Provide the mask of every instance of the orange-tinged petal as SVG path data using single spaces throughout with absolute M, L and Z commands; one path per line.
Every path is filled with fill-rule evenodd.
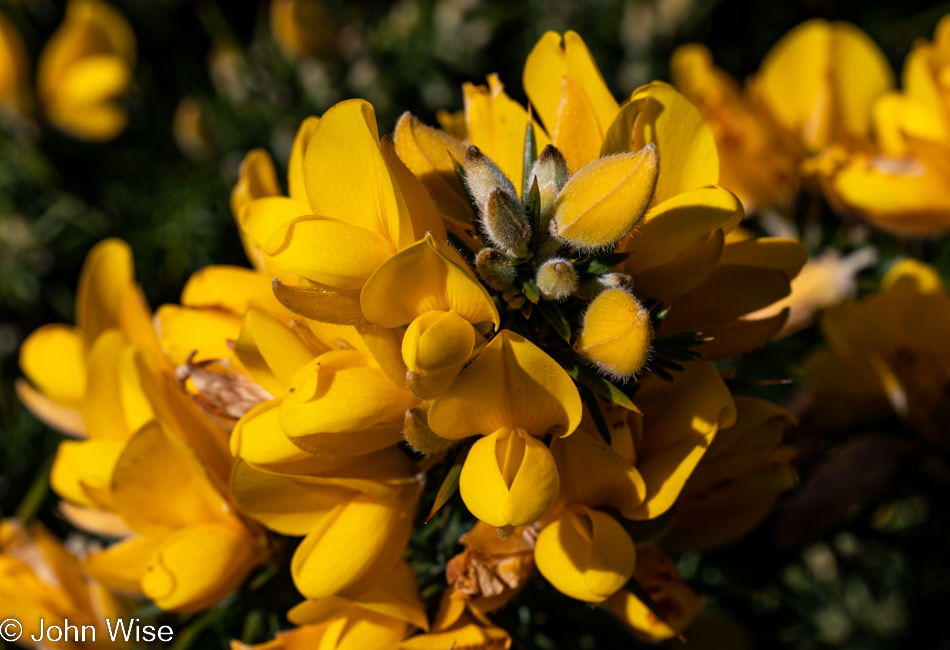
M 539 348 L 523 337 L 508 330 L 502 330 L 464 371 L 446 393 L 435 400 L 429 412 L 429 425 L 440 437 L 459 439 L 473 435 L 486 435 L 503 428 L 520 427 L 536 437 L 554 431 L 558 435 L 569 435 L 580 422 L 582 410 L 580 398 L 574 383 L 563 369 Z

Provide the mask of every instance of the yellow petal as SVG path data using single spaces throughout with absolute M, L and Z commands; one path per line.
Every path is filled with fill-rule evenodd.
M 112 488 L 114 507 L 129 527 L 141 534 L 164 535 L 181 527 L 207 522 L 218 522 L 229 524 L 235 522 L 226 502 L 210 483 L 205 470 L 181 440 L 153 422 L 140 429 L 128 442 L 112 473 Z
M 459 485 L 460 493 L 469 510 L 482 521 L 496 527 L 530 525 L 546 513 L 557 497 L 559 481 L 556 466 L 552 455 L 545 445 L 522 430 L 502 429 L 480 439 L 471 448 L 463 466 Z
M 398 327 L 409 323 L 422 314 L 431 311 L 453 311 L 473 325 L 490 321 L 497 327 L 500 321 L 496 306 L 486 290 L 478 281 L 472 271 L 458 253 L 445 243 L 437 240 L 430 234 L 423 239 L 401 251 L 381 265 L 363 287 L 360 298 L 363 313 L 368 320 L 383 327 Z
M 183 529 L 163 541 L 152 557 L 141 583 L 143 593 L 165 610 L 184 612 L 197 611 L 211 607 L 237 588 L 251 570 L 263 557 L 262 551 L 250 535 L 222 525 L 204 524 Z
M 722 230 L 718 228 L 711 233 L 702 236 L 682 251 L 680 255 L 672 261 L 649 269 L 635 276 L 634 281 L 637 295 L 643 298 L 654 298 L 666 301 L 671 296 L 676 296 L 695 287 L 712 273 L 719 262 L 725 246 L 725 236 Z
M 471 355 L 475 345 L 475 332 L 471 324 L 457 315 L 454 311 L 442 312 L 425 312 L 408 326 L 402 345 L 402 355 L 410 372 L 422 372 L 428 374 L 437 374 L 461 366 Z
M 56 101 L 61 107 L 76 110 L 102 102 L 124 93 L 130 85 L 132 70 L 119 56 L 101 54 L 86 57 L 72 64 L 65 72 L 57 89 Z
M 826 143 L 830 132 L 831 106 L 829 71 L 831 66 L 832 27 L 826 20 L 814 19 L 800 24 L 785 35 L 770 51 L 760 67 L 757 81 L 760 85 L 763 100 L 780 125 L 802 139 L 807 149 L 816 150 Z
M 192 361 L 197 362 L 214 359 L 222 359 L 231 357 L 231 350 L 227 341 L 237 340 L 241 327 L 241 317 L 227 312 L 208 309 L 183 307 L 168 304 L 162 306 L 157 310 L 156 315 L 163 350 L 174 366 L 185 364 L 192 352 L 196 353 Z
M 134 532 L 125 524 L 117 514 L 110 512 L 80 507 L 65 501 L 61 501 L 58 506 L 58 510 L 69 523 L 85 531 L 101 537 L 118 539 L 133 536 Z
M 380 150 L 375 114 L 371 105 L 363 100 L 347 100 L 336 105 L 325 113 L 311 135 L 304 160 L 306 187 L 310 205 L 314 214 L 333 219 L 366 231 L 387 242 L 394 251 L 401 249 L 414 241 L 413 227 L 401 194 Z
M 659 172 L 659 163 L 655 146 L 648 145 L 635 153 L 626 153 L 602 158 L 588 165 L 573 175 L 558 195 L 554 210 L 553 222 L 556 228 L 555 236 L 582 250 L 597 250 L 614 244 L 630 232 L 644 214 L 653 196 Z
M 295 584 L 300 592 L 309 599 L 344 593 L 356 593 L 376 583 L 380 576 L 391 570 L 402 553 L 409 538 L 415 506 L 421 491 L 421 484 L 409 484 L 404 487 L 398 497 L 382 502 L 364 494 L 339 505 L 322 519 L 298 547 L 292 561 L 291 568 Z
M 399 157 L 419 180 L 432 197 L 439 210 L 448 217 L 463 222 L 470 222 L 474 216 L 454 168 L 453 159 L 460 163 L 464 160 L 465 146 L 457 140 L 443 132 L 423 124 L 414 116 L 407 112 L 400 117 L 396 125 L 394 137 L 396 151 Z
M 871 111 L 874 100 L 894 86 L 894 76 L 887 58 L 873 40 L 863 31 L 853 25 L 843 22 L 832 23 L 831 49 L 831 78 L 834 85 L 837 117 L 846 133 L 861 137 L 868 137 L 871 125 Z
M 134 270 L 131 250 L 125 242 L 117 239 L 108 239 L 96 245 L 88 254 L 80 276 L 76 304 L 76 323 L 83 340 L 84 348 L 88 351 L 96 339 L 102 332 L 119 326 L 119 315 L 126 292 L 134 287 Z
M 565 158 L 570 171 L 575 172 L 599 158 L 600 145 L 604 137 L 604 132 L 598 123 L 594 108 L 578 82 L 570 76 L 565 76 L 562 83 L 561 99 L 552 135 L 552 141 Z
M 367 453 L 399 442 L 405 411 L 416 402 L 410 394 L 398 388 L 377 368 L 354 364 L 354 353 L 348 351 L 342 355 L 331 352 L 320 356 L 302 368 L 291 383 L 289 396 L 284 400 L 280 412 L 281 429 L 297 444 L 315 453 L 338 455 L 347 455 Z
M 609 446 L 581 430 L 568 437 L 554 440 L 551 449 L 556 461 L 561 484 L 559 500 L 567 504 L 583 504 L 590 507 L 608 506 L 618 508 L 626 517 L 641 504 L 646 495 L 646 485 L 638 470 Z
M 105 508 L 111 505 L 108 501 L 108 495 L 114 468 L 125 445 L 123 440 L 91 440 L 89 441 L 64 441 L 58 447 L 50 478 L 51 487 L 60 497 L 80 506 L 97 509 Z
M 632 254 L 623 267 L 623 271 L 635 276 L 651 268 L 673 261 L 694 242 L 702 236 L 710 233 L 742 215 L 742 206 L 732 193 L 720 187 L 705 187 L 679 193 L 664 202 L 654 205 L 640 222 L 635 233 L 623 246 L 623 250 Z
M 315 355 L 293 331 L 276 319 L 263 311 L 252 308 L 245 313 L 241 332 L 234 344 L 234 352 L 257 383 L 272 395 L 279 397 L 284 395 L 295 373 L 304 365 L 313 359 Z
M 295 316 L 276 300 L 272 287 L 272 278 L 264 273 L 242 267 L 218 265 L 211 265 L 203 268 L 191 275 L 182 291 L 181 304 L 188 307 L 204 307 L 221 309 L 240 316 L 253 307 L 263 310 L 275 318 L 286 323 Z
M 556 362 L 531 342 L 509 330 L 502 330 L 464 371 L 446 393 L 435 400 L 429 412 L 429 425 L 440 437 L 459 439 L 473 435 L 486 435 L 502 428 L 521 427 L 531 435 L 542 436 L 553 430 L 558 435 L 567 435 L 574 431 L 580 421 L 582 410 L 580 398 L 572 380 Z
M 650 320 L 650 314 L 631 294 L 621 289 L 606 289 L 595 297 L 586 310 L 576 348 L 603 371 L 619 378 L 628 378 L 635 375 L 646 363 L 653 342 L 653 330 Z
M 103 551 L 87 556 L 83 564 L 84 570 L 97 581 L 116 590 L 134 594 L 142 593 L 141 582 L 156 549 L 156 541 L 145 537 L 136 536 L 113 545 Z
M 720 427 L 732 426 L 736 417 L 735 404 L 724 383 L 713 365 L 707 362 L 695 361 L 684 364 L 685 370 L 677 374 L 672 385 L 652 376 L 644 380 L 636 400 L 643 410 L 643 416 L 635 413 L 630 414 L 631 426 L 641 427 L 642 442 L 637 450 L 637 466 L 646 484 L 648 497 L 633 515 L 634 519 L 649 519 L 658 516 L 671 507 L 692 471 L 712 441 Z
M 273 400 L 257 405 L 246 413 L 236 424 L 230 438 L 231 451 L 234 456 L 254 465 L 280 465 L 302 461 L 311 455 L 293 444 L 280 427 L 279 417 L 281 400 Z
M 288 186 L 290 198 L 302 203 L 307 203 L 306 182 L 304 171 L 304 161 L 307 149 L 314 130 L 319 122 L 319 117 L 311 116 L 304 119 L 299 128 L 294 140 L 288 165 Z
M 442 216 L 426 189 L 397 155 L 393 140 L 385 136 L 380 143 L 380 148 L 386 163 L 396 182 L 412 221 L 414 240 L 421 240 L 427 233 L 431 233 L 438 240 L 445 240 L 446 234 Z
M 282 194 L 278 181 L 273 161 L 268 152 L 263 149 L 256 149 L 248 152 L 242 162 L 239 170 L 238 181 L 232 190 L 230 201 L 233 215 L 243 233 L 244 210 L 254 200 L 266 197 L 278 196 Z
M 296 218 L 277 229 L 268 241 L 265 250 L 277 268 L 303 277 L 318 283 L 345 290 L 360 289 L 377 268 L 397 251 L 384 236 L 354 225 L 321 217 L 306 216 Z
M 714 136 L 698 111 L 689 101 L 668 84 L 655 82 L 636 90 L 621 110 L 607 132 L 601 150 L 601 156 L 638 150 L 650 142 L 656 145 L 660 161 L 660 171 L 653 197 L 653 206 L 658 205 L 677 194 L 698 188 L 717 184 L 719 180 L 719 160 Z
M 567 510 L 557 519 L 542 530 L 538 537 L 535 549 L 535 558 L 540 572 L 557 589 L 570 597 L 589 602 L 602 602 L 623 587 L 633 574 L 636 554 L 633 542 L 620 524 L 607 514 L 584 507 L 576 507 Z
M 62 325 L 46 325 L 31 333 L 20 347 L 20 367 L 32 384 L 38 388 L 41 393 L 51 400 L 68 408 L 76 409 L 80 407 L 86 391 L 86 368 L 84 356 L 83 341 L 75 328 Z
M 20 401 L 34 416 L 47 425 L 69 436 L 77 438 L 86 438 L 85 426 L 80 411 L 52 400 L 33 388 L 26 380 L 18 379 L 14 385 L 17 397 Z

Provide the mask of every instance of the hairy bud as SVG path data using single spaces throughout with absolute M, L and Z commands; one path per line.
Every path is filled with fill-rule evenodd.
M 579 282 L 578 274 L 570 262 L 562 258 L 552 258 L 539 267 L 536 278 L 536 282 L 543 297 L 549 300 L 563 300 L 570 296 L 577 290 Z
M 528 187 L 530 187 L 536 178 L 540 189 L 552 183 L 558 191 L 567 183 L 569 174 L 566 161 L 558 149 L 552 145 L 547 145 L 533 165 L 529 178 Z
M 517 270 L 508 264 L 508 257 L 496 249 L 484 248 L 477 254 L 475 262 L 477 271 L 482 280 L 492 288 L 499 291 L 504 291 L 512 286 L 517 277 Z
M 465 155 L 464 166 L 468 188 L 480 211 L 483 215 L 489 199 L 490 192 L 496 188 L 517 201 L 518 197 L 514 185 L 493 161 L 486 156 L 476 146 L 470 146 L 466 151 Z
M 427 455 L 436 454 L 446 450 L 457 444 L 458 440 L 443 439 L 432 431 L 427 422 L 427 407 L 421 406 L 406 411 L 403 434 L 405 439 L 414 450 Z
M 642 306 L 633 295 L 622 289 L 612 288 L 603 291 L 591 302 L 584 316 L 581 331 L 575 348 L 583 354 L 603 372 L 618 379 L 624 379 L 634 376 L 647 362 L 652 345 L 653 331 L 649 311 Z
M 530 239 L 532 232 L 524 208 L 519 200 L 507 192 L 495 187 L 489 191 L 485 207 L 481 213 L 481 221 L 485 232 L 491 242 L 500 248 L 509 251 L 522 251 Z

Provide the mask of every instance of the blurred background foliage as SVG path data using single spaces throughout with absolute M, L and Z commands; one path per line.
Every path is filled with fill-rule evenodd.
M 438 109 L 461 110 L 461 84 L 497 71 L 510 94 L 524 103 L 520 74 L 528 51 L 545 30 L 574 30 L 582 34 L 618 97 L 653 79 L 669 80 L 669 55 L 679 43 L 705 42 L 719 65 L 740 80 L 755 71 L 768 49 L 793 26 L 813 16 L 854 22 L 879 43 L 897 71 L 915 38 L 928 37 L 950 4 L 918 0 L 802 0 L 764 3 L 753 0 L 530 0 L 523 2 L 467 0 L 402 0 L 396 3 L 324 0 L 311 56 L 291 61 L 272 38 L 267 3 L 202 0 L 113 0 L 134 27 L 139 50 L 126 132 L 105 144 L 79 142 L 38 122 L 1 123 L 0 135 L 0 514 L 35 513 L 61 533 L 45 474 L 59 438 L 20 407 L 13 390 L 19 345 L 27 333 L 46 322 L 72 322 L 77 275 L 89 247 L 106 236 L 128 240 L 135 253 L 138 278 L 153 306 L 174 301 L 191 271 L 212 263 L 246 264 L 227 201 L 242 157 L 250 148 L 267 147 L 283 169 L 299 121 L 348 97 L 363 97 L 375 104 L 381 133 L 389 132 L 405 109 L 431 124 Z M 690 648 L 950 648 L 950 628 L 942 609 L 950 594 L 950 507 L 946 451 L 897 449 L 864 430 L 850 432 L 848 453 L 829 467 L 829 449 L 842 450 L 842 437 L 811 417 L 801 391 L 801 358 L 821 341 L 815 326 L 752 355 L 737 368 L 738 377 L 792 378 L 793 384 L 743 389 L 789 405 L 802 419 L 790 438 L 799 448 L 802 483 L 822 471 L 833 477 L 838 501 L 783 508 L 744 541 L 718 551 L 680 557 L 681 576 L 708 596 L 706 612 L 686 633 Z M 517 648 L 611 648 L 635 644 L 608 614 L 570 602 L 536 576 L 523 595 L 496 618 L 515 638 Z M 242 595 L 203 615 L 177 620 L 176 647 L 226 647 L 229 637 L 261 642 L 283 624 L 282 614 L 297 599 L 286 577 L 263 574 Z M 931 260 L 946 277 L 950 271 L 950 248 L 945 240 L 903 242 L 850 227 L 846 232 L 819 198 L 804 196 L 797 225 L 813 252 L 830 243 L 846 250 L 869 238 L 881 251 L 880 265 L 861 274 L 862 293 L 875 287 L 888 262 L 901 253 Z M 441 525 L 422 528 L 411 553 L 423 585 L 441 583 L 446 560 L 459 550 L 456 539 L 467 524 L 461 514 L 446 507 Z M 0 4 L 0 11 L 24 38 L 33 71 L 42 45 L 62 20 L 66 3 L 50 0 Z M 880 422 L 879 430 L 903 436 L 897 422 Z

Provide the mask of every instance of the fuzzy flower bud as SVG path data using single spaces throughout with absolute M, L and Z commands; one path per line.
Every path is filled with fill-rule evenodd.
M 523 207 L 520 201 L 507 192 L 495 187 L 490 190 L 485 208 L 481 211 L 481 221 L 486 234 L 491 242 L 500 248 L 511 251 L 518 251 L 523 249 L 530 239 L 532 232 Z
M 481 213 L 484 214 L 489 198 L 490 192 L 496 188 L 518 202 L 517 192 L 513 184 L 494 162 L 486 156 L 476 146 L 470 146 L 466 151 L 465 155 L 464 166 L 468 188 Z
M 492 288 L 499 291 L 504 291 L 512 286 L 517 277 L 517 270 L 508 264 L 508 258 L 498 250 L 490 248 L 484 248 L 477 254 L 475 262 L 477 271 L 482 280 Z
M 615 288 L 611 288 L 603 291 L 591 302 L 585 314 L 576 349 L 583 354 L 603 372 L 618 379 L 625 379 L 633 376 L 647 363 L 653 338 L 653 331 L 649 312 L 629 292 Z
M 652 199 L 659 172 L 659 161 L 655 144 L 649 143 L 637 152 L 617 154 L 602 158 L 584 167 L 573 175 L 558 195 L 550 228 L 553 235 L 581 250 L 598 250 L 614 245 L 632 230 L 646 211 Z
M 579 283 L 578 274 L 570 262 L 562 258 L 552 258 L 539 267 L 536 278 L 536 282 L 544 298 L 551 300 L 563 300 L 570 296 L 577 290 Z
M 428 410 L 425 405 L 407 410 L 404 423 L 404 438 L 414 450 L 427 455 L 436 454 L 446 450 L 457 444 L 457 440 L 445 439 L 435 434 L 428 425 L 427 418 Z
M 552 145 L 547 145 L 533 165 L 529 178 L 528 187 L 530 188 L 536 178 L 540 189 L 553 183 L 557 190 L 561 190 L 568 181 L 569 173 L 565 159 L 558 149 Z

